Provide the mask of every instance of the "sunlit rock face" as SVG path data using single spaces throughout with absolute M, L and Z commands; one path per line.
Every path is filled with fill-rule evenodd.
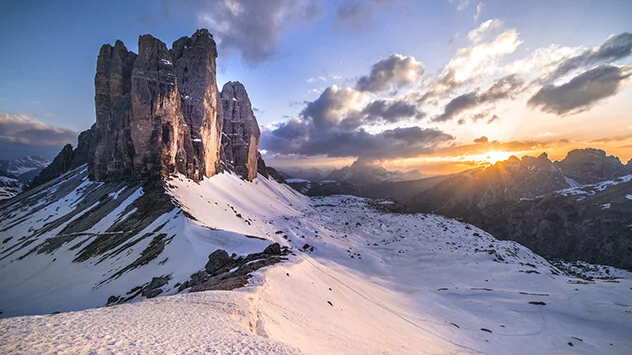
M 245 88 L 240 82 L 229 82 L 224 85 L 221 94 L 221 99 L 223 114 L 223 133 L 222 144 L 227 164 L 229 167 L 245 179 L 251 181 L 257 176 L 258 156 L 258 148 L 260 136 L 260 130 L 252 109 L 252 106 Z
M 216 63 L 217 53 L 215 41 L 206 29 L 200 29 L 191 37 L 183 37 L 174 42 L 171 50 L 180 98 L 180 106 L 184 121 L 188 128 L 190 139 L 185 139 L 186 144 L 182 146 L 186 156 L 186 165 L 179 168 L 179 172 L 185 169 L 187 176 L 194 176 L 199 180 L 204 175 L 209 177 L 215 174 L 219 169 L 222 123 L 223 123 L 216 79 Z
M 183 37 L 175 41 L 170 51 L 163 42 L 150 35 L 139 36 L 139 55 L 129 52 L 121 41 L 117 41 L 114 47 L 107 44 L 102 47 L 97 62 L 97 73 L 95 79 L 95 102 L 97 122 L 93 129 L 94 158 L 89 164 L 90 177 L 100 181 L 159 178 L 178 172 L 198 181 L 205 176 L 210 177 L 218 172 L 222 125 L 216 80 L 216 45 L 209 32 L 203 28 L 190 37 Z

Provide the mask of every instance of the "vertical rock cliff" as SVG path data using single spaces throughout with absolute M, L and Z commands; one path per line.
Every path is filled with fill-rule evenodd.
M 183 168 L 187 171 L 186 175 L 198 175 L 200 179 L 202 174 L 208 176 L 214 175 L 219 168 L 221 135 L 223 123 L 216 79 L 216 60 L 217 54 L 215 42 L 209 32 L 205 28 L 197 31 L 192 37 L 182 37 L 173 43 L 171 53 L 174 63 L 177 82 L 181 100 L 181 109 L 185 123 L 188 127 L 192 145 L 183 145 L 189 164 Z
M 148 34 L 139 37 L 138 54 L 132 52 L 118 39 L 114 46 L 108 44 L 102 45 L 97 61 L 95 80 L 95 101 L 96 123 L 88 130 L 81 133 L 77 149 L 67 146 L 61 155 L 70 159 L 68 164 L 61 166 L 65 171 L 87 163 L 90 179 L 100 181 L 142 181 L 160 179 L 176 173 L 181 173 L 196 181 L 215 175 L 220 169 L 220 161 L 224 160 L 227 167 L 251 182 L 256 177 L 259 164 L 263 175 L 267 176 L 265 164 L 258 154 L 260 131 L 244 86 L 238 82 L 228 82 L 220 95 L 216 80 L 216 67 L 217 49 L 212 35 L 205 29 L 200 29 L 190 37 L 183 37 L 174 42 L 170 49 L 161 41 Z
M 258 150 L 260 135 L 259 127 L 253 112 L 251 103 L 247 94 L 245 87 L 240 82 L 229 82 L 224 85 L 221 94 L 221 99 L 223 114 L 223 128 L 222 145 L 224 152 L 227 165 L 246 180 L 251 181 L 257 176 L 258 154 Z
M 150 35 L 139 36 L 138 55 L 129 51 L 120 40 L 113 47 L 107 44 L 102 47 L 99 55 L 95 80 L 95 101 L 97 121 L 91 135 L 94 141 L 94 160 L 89 164 L 90 176 L 94 179 L 104 181 L 115 180 L 160 178 L 178 172 L 198 181 L 205 176 L 210 177 L 218 172 L 222 124 L 216 79 L 216 45 L 210 33 L 203 28 L 190 37 L 183 37 L 175 42 L 171 50 L 161 41 Z

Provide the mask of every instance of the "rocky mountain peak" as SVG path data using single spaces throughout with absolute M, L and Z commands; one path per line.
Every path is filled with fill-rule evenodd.
M 227 82 L 223 87 L 221 93 L 221 99 L 223 115 L 223 129 L 222 144 L 227 164 L 231 168 L 245 179 L 251 181 L 257 176 L 258 155 L 257 155 L 260 136 L 260 130 L 253 111 L 252 106 L 245 88 L 240 82 Z
M 69 152 L 66 146 L 58 157 L 65 161 L 70 157 L 69 164 L 60 165 L 65 171 L 54 169 L 55 173 L 49 176 L 57 176 L 71 168 L 87 163 L 90 179 L 100 181 L 142 181 L 165 178 L 175 173 L 181 173 L 196 181 L 215 175 L 220 169 L 221 150 L 225 152 L 229 167 L 250 181 L 257 177 L 259 130 L 245 87 L 239 81 L 225 84 L 221 102 L 216 80 L 216 43 L 207 29 L 199 29 L 190 37 L 182 37 L 174 42 L 171 49 L 163 42 L 149 34 L 141 35 L 138 41 L 138 54 L 129 51 L 121 40 L 117 40 L 114 45 L 106 44 L 101 47 L 97 61 L 95 80 L 95 100 L 96 122 L 90 129 L 81 133 L 77 149 Z M 226 121 L 224 136 L 233 138 L 222 142 L 222 132 Z M 221 114 L 225 105 L 227 114 Z M 43 176 L 40 183 L 48 180 Z
M 617 156 L 607 156 L 606 152 L 600 149 L 590 148 L 584 149 L 576 149 L 568 152 L 567 156 L 559 164 L 565 175 L 582 184 L 593 183 L 605 180 L 613 179 L 627 174 L 629 171 L 621 162 Z

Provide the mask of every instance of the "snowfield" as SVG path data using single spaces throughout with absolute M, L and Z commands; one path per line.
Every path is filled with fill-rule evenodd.
M 84 197 L 80 189 L 96 188 L 77 171 L 82 182 L 64 196 L 26 219 L 23 211 L 0 223 L 0 239 L 15 236 L 0 248 L 0 309 L 7 318 L 0 320 L 0 353 L 200 353 L 411 354 L 546 354 L 554 353 L 605 354 L 629 354 L 632 346 L 632 275 L 624 270 L 578 263 L 553 265 L 516 242 L 500 241 L 474 226 L 434 215 L 393 213 L 398 206 L 386 201 L 343 196 L 308 199 L 288 187 L 260 176 L 252 184 L 230 174 L 220 174 L 198 184 L 179 176 L 168 182 L 168 190 L 178 207 L 162 215 L 135 236 L 140 242 L 111 257 L 94 256 L 77 263 L 75 241 L 64 244 L 52 253 L 26 253 L 45 238 L 39 235 L 31 245 L 5 258 L 6 251 L 31 229 L 41 229 L 49 213 L 66 214 Z M 288 261 L 256 271 L 246 287 L 235 290 L 177 294 L 176 284 L 204 267 L 208 254 L 219 248 L 241 255 L 261 250 L 273 241 L 292 248 Z M 141 187 L 128 192 L 115 185 L 106 191 L 119 205 L 91 228 L 93 233 L 103 233 L 114 221 L 134 215 L 129 207 L 144 195 Z M 108 296 L 122 294 L 156 276 L 172 275 L 159 297 L 145 301 L 141 295 L 128 304 L 104 307 Z M 140 238 L 163 224 L 161 231 L 174 236 L 154 260 L 109 279 L 145 251 L 152 238 Z M 63 228 L 63 224 L 46 234 L 50 237 Z M 12 222 L 24 218 L 17 227 Z M 584 279 L 568 276 L 584 274 Z

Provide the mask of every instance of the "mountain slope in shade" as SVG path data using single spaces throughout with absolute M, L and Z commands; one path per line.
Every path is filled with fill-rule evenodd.
M 332 180 L 349 183 L 359 186 L 379 183 L 391 181 L 397 181 L 412 180 L 421 178 L 422 174 L 415 170 L 407 172 L 395 171 L 390 171 L 378 165 L 357 160 L 352 165 L 337 169 L 328 174 L 325 180 Z
M 43 316 L 19 317 L 0 320 L 0 352 L 16 351 L 17 347 L 49 350 L 43 346 L 57 346 L 56 350 L 125 352 L 240 351 L 302 353 L 505 353 L 532 354 L 570 351 L 574 353 L 625 353 L 632 345 L 629 301 L 632 297 L 632 274 L 609 267 L 585 265 L 595 279 L 590 281 L 564 275 L 565 263 L 556 267 L 516 242 L 500 241 L 471 225 L 435 215 L 389 213 L 392 202 L 344 196 L 309 199 L 280 184 L 260 177 L 251 183 L 230 174 L 220 174 L 198 183 L 180 176 L 167 182 L 166 190 L 157 195 L 150 186 L 121 186 L 87 181 L 84 170 L 78 169 L 18 198 L 20 202 L 2 206 L 2 238 L 10 234 L 19 238 L 2 244 L 0 267 L 1 296 L 2 316 L 73 310 L 105 305 L 108 295 L 121 295 L 162 275 L 171 275 L 158 298 L 100 309 Z M 177 294 L 176 284 L 189 279 L 191 274 L 204 268 L 209 254 L 219 248 L 241 255 L 259 251 L 274 241 L 291 248 L 290 260 L 256 272 L 246 288 L 230 291 Z M 169 240 L 152 260 L 100 284 L 138 259 L 163 232 Z M 128 239 L 112 248 L 97 242 L 99 233 L 114 243 L 120 230 Z M 97 221 L 93 226 L 77 235 L 63 229 Z M 68 217 L 80 206 L 89 206 L 92 212 L 82 214 L 83 218 Z M 147 214 L 159 206 L 166 206 L 161 213 Z M 63 238 L 61 243 L 46 240 L 56 235 Z M 111 228 L 127 220 L 126 228 Z M 151 209 L 142 202 L 151 196 Z M 42 245 L 43 253 L 29 251 Z M 49 202 L 57 193 L 59 204 Z M 32 240 L 25 248 L 14 249 Z
M 548 258 L 563 258 L 567 260 L 581 260 L 593 263 L 601 263 L 632 270 L 632 174 L 617 179 L 594 184 L 580 186 L 561 190 L 535 198 L 501 202 L 482 209 L 476 213 L 462 216 L 465 220 L 483 228 L 499 238 L 517 241 Z
M 0 201 L 3 200 L 9 199 L 13 197 L 22 192 L 23 188 L 23 183 L 15 178 L 9 176 L 4 172 L 0 170 Z

